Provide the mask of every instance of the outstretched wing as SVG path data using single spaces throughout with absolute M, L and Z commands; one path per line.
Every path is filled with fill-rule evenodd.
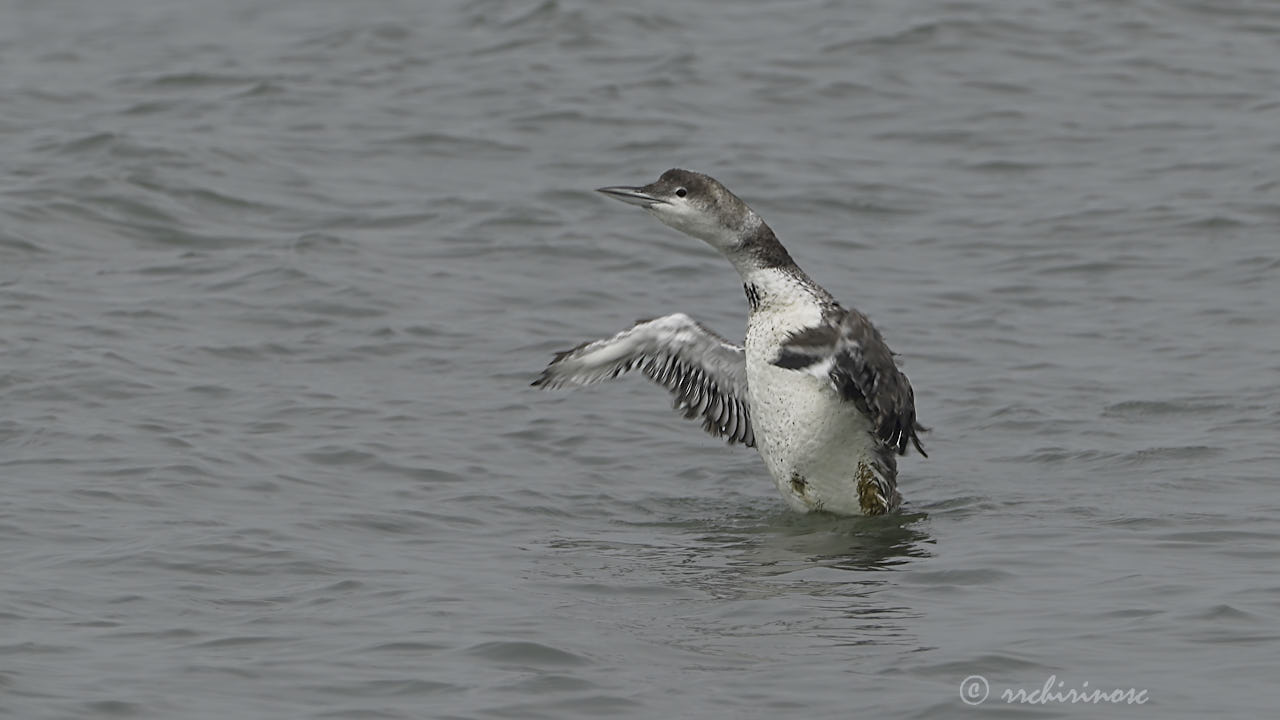
M 900 455 L 905 454 L 909 442 L 923 455 L 927 457 L 917 433 L 927 431 L 916 420 L 913 390 L 908 379 L 897 367 L 893 354 L 871 322 L 858 311 L 838 309 L 822 325 L 806 328 L 791 335 L 783 344 L 774 364 L 782 368 L 804 371 L 827 380 L 842 399 L 853 403 L 872 420 L 877 438 Z
M 558 354 L 532 385 L 549 388 L 571 385 L 590 385 L 637 368 L 652 380 L 668 389 L 674 395 L 674 407 L 687 418 L 702 417 L 704 430 L 733 444 L 740 442 L 751 448 L 755 443 L 751 425 L 743 347 L 729 343 L 681 312 L 656 319 L 638 322 L 634 327 L 607 339 L 597 340 Z

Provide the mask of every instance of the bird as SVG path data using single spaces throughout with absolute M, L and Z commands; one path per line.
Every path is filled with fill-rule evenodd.
M 744 344 L 732 343 L 682 312 L 637 322 L 632 328 L 558 353 L 531 385 L 543 388 L 592 385 L 635 369 L 673 394 L 674 408 L 689 419 L 701 419 L 704 430 L 733 444 L 756 448 L 785 503 L 796 511 L 872 517 L 898 511 L 903 498 L 897 487 L 897 458 L 913 447 L 926 458 L 919 434 L 928 430 L 917 421 L 913 388 L 881 334 L 863 313 L 843 306 L 797 265 L 768 224 L 740 198 L 707 174 L 675 168 L 645 186 L 611 186 L 597 189 L 607 196 L 644 209 L 668 226 L 706 243 L 721 253 L 740 274 L 749 308 Z

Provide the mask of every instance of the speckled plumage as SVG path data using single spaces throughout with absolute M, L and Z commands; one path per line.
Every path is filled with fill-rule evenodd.
M 891 512 L 899 506 L 896 459 L 911 445 L 924 454 L 918 434 L 925 429 L 916 422 L 913 390 L 878 331 L 862 313 L 842 307 L 796 265 L 767 224 L 741 200 L 709 176 L 684 170 L 670 170 L 649 186 L 601 188 L 601 192 L 646 208 L 666 224 L 711 244 L 729 259 L 742 277 L 750 309 L 744 346 L 732 345 L 681 313 L 639 323 L 631 330 L 560 353 L 533 384 L 548 387 L 591 384 L 637 367 L 674 393 L 676 405 L 688 417 L 702 417 L 704 428 L 713 434 L 757 447 L 784 500 L 795 510 L 874 515 Z

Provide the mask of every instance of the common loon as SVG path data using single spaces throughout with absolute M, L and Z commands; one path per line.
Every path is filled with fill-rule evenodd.
M 899 508 L 896 455 L 905 455 L 909 444 L 926 456 L 917 433 L 927 430 L 917 423 L 912 388 L 880 334 L 864 314 L 844 307 L 800 269 L 761 217 L 713 177 L 673 168 L 645 187 L 600 187 L 599 192 L 649 211 L 663 223 L 711 245 L 731 262 L 742 278 L 750 309 L 744 347 L 732 344 L 681 312 L 641 322 L 610 338 L 592 341 L 558 354 L 532 385 L 550 388 L 593 384 L 636 368 L 674 394 L 674 406 L 688 418 L 701 417 L 704 430 L 733 443 L 756 446 L 786 503 L 800 512 L 823 511 L 844 515 L 881 515 Z

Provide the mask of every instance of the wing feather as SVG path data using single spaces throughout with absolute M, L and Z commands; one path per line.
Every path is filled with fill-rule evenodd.
M 857 311 L 836 308 L 821 325 L 797 331 L 785 341 L 774 364 L 783 368 L 808 372 L 829 382 L 836 393 L 872 419 L 875 437 L 899 455 L 905 454 L 909 443 L 926 458 L 918 433 L 928 430 L 917 422 L 913 390 L 907 377 L 899 369 L 891 351 L 869 319 Z
M 637 368 L 646 376 L 672 393 L 675 409 L 689 419 L 701 417 L 706 431 L 730 442 L 754 446 L 755 441 L 750 419 L 743 348 L 728 342 L 681 312 L 637 323 L 634 327 L 606 339 L 589 342 L 558 354 L 532 385 L 547 388 L 590 385 L 612 378 Z

